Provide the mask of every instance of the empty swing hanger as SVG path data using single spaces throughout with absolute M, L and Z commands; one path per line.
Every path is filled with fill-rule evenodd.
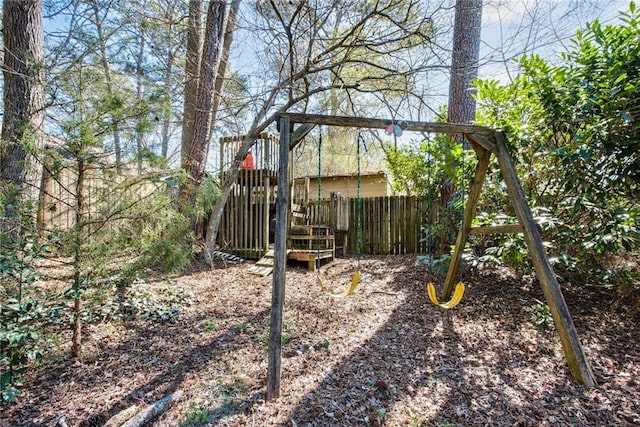
M 435 305 L 445 309 L 449 309 L 453 308 L 458 305 L 461 301 L 464 294 L 465 288 L 464 283 L 460 282 L 456 285 L 454 293 L 450 301 L 444 303 L 440 303 L 437 298 L 435 286 L 431 283 L 428 283 L 427 288 L 427 293 L 431 302 Z

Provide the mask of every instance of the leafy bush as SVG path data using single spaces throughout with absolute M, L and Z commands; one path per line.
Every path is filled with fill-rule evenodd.
M 36 242 L 32 222 L 28 214 L 32 210 L 29 205 L 21 202 L 18 193 L 12 188 L 5 188 L 0 193 L 0 343 L 0 403 L 13 401 L 20 393 L 19 389 L 22 385 L 21 378 L 28 368 L 30 362 L 40 358 L 45 351 L 38 329 L 42 320 L 46 314 L 46 310 L 37 299 L 33 285 L 38 276 L 33 263 L 45 253 L 47 246 Z
M 564 54 L 562 64 L 554 67 L 534 54 L 520 59 L 521 73 L 511 84 L 502 85 L 495 81 L 478 81 L 478 118 L 481 123 L 505 130 L 521 181 L 531 204 L 546 209 L 556 228 L 543 230 L 544 239 L 553 246 L 558 259 L 572 260 L 580 269 L 591 274 L 609 258 L 640 250 L 640 233 L 638 229 L 640 190 L 640 89 L 640 16 L 632 1 L 629 11 L 620 15 L 620 24 L 604 26 L 597 21 L 588 25 L 586 31 L 577 33 L 570 51 Z M 504 190 L 488 186 L 481 210 L 492 213 L 497 205 L 504 205 Z M 503 240 L 494 245 L 496 259 L 517 254 L 508 249 L 517 247 L 517 243 Z M 494 165 L 488 174 L 495 178 L 499 173 Z
M 145 245 L 142 249 L 140 263 L 138 264 L 159 267 L 165 272 L 180 272 L 193 260 L 193 252 L 190 244 L 190 239 L 185 239 L 185 237 L 190 235 L 188 220 L 177 212 L 172 210 L 167 209 L 164 215 L 159 216 L 152 221 L 154 231 L 147 229 L 140 242 Z M 154 236 L 159 230 L 161 234 Z
M 420 142 L 417 147 L 412 146 L 406 147 L 391 147 L 387 154 L 387 162 L 394 179 L 393 184 L 395 189 L 400 192 L 412 195 L 432 196 L 435 201 L 438 197 L 440 185 L 445 182 L 455 183 L 459 187 L 468 177 L 467 172 L 469 168 L 464 167 L 474 156 L 463 149 L 462 145 L 450 137 L 439 135 L 431 139 L 426 139 Z
M 135 318 L 149 320 L 168 322 L 172 322 L 180 319 L 182 315 L 182 307 L 190 302 L 191 294 L 181 289 L 166 289 L 156 297 L 152 297 L 151 294 L 140 289 L 135 289 L 124 299 L 120 301 L 118 309 L 118 314 L 124 318 L 129 319 Z
M 191 402 L 187 410 L 186 418 L 182 425 L 186 426 L 199 425 L 211 423 L 212 419 L 211 413 L 205 408 L 201 407 L 200 403 L 196 401 Z
M 425 266 L 430 270 L 435 272 L 443 276 L 447 274 L 451 260 L 451 255 L 447 254 L 437 258 L 432 255 L 420 256 L 417 257 L 418 263 Z M 463 259 L 463 265 L 468 261 Z
M 115 275 L 100 286 L 95 285 L 85 291 L 83 295 L 85 302 L 81 315 L 84 322 L 98 322 L 116 320 L 149 320 L 161 322 L 174 322 L 181 318 L 184 306 L 189 305 L 193 294 L 181 288 L 173 289 L 174 288 L 158 289 L 153 292 L 147 291 L 147 284 L 143 279 L 137 278 L 125 288 L 122 288 L 119 275 Z
M 536 302 L 533 306 L 533 310 L 532 319 L 536 326 L 544 330 L 552 329 L 554 326 L 554 324 L 550 308 L 548 305 L 540 301 L 536 300 Z
M 178 212 L 173 205 L 169 191 L 160 186 L 154 193 L 134 204 L 130 208 L 128 213 L 129 221 L 120 229 L 116 239 L 121 240 L 125 243 L 126 250 L 139 258 L 125 270 L 125 275 L 130 278 L 135 277 L 145 268 L 150 266 L 159 268 L 164 272 L 181 272 L 184 268 L 193 258 L 191 243 L 193 239 L 188 218 Z
M 21 376 L 27 371 L 29 362 L 40 358 L 44 354 L 44 349 L 40 344 L 40 337 L 35 324 L 42 319 L 42 308 L 34 298 L 24 296 L 21 301 L 13 298 L 3 302 L 0 306 L 0 381 L 1 401 L 12 402 L 19 394 L 19 389 L 22 385 Z

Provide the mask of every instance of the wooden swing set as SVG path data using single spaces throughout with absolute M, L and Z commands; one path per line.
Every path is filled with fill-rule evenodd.
M 506 140 L 502 131 L 476 125 L 404 121 L 402 130 L 464 136 L 475 152 L 478 160 L 473 180 L 467 193 L 467 204 L 443 287 L 443 299 L 446 303 L 439 302 L 433 285 L 426 287 L 431 302 L 446 309 L 458 303 L 464 292 L 464 285 L 455 283 L 465 245 L 471 234 L 522 233 L 543 292 L 553 318 L 570 372 L 577 381 L 588 387 L 595 387 L 597 383 L 582 346 L 556 276 L 544 249 L 538 226 L 535 222 L 506 146 Z M 287 179 L 289 168 L 289 155 L 292 133 L 296 133 L 295 125 L 300 125 L 300 129 L 323 125 L 355 128 L 386 129 L 391 123 L 386 119 L 287 113 L 282 113 L 277 117 L 280 137 L 274 261 L 271 303 L 267 385 L 266 396 L 268 400 L 276 399 L 280 394 L 282 336 L 282 327 L 286 277 L 288 208 L 289 189 Z M 501 170 L 511 204 L 519 223 L 489 227 L 471 227 L 490 161 L 495 156 Z

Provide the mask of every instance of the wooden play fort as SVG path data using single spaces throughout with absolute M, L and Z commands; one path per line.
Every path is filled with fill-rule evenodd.
M 221 248 L 230 253 L 245 258 L 258 260 L 251 270 L 257 275 L 269 275 L 273 267 L 275 228 L 276 199 L 278 194 L 278 160 L 279 141 L 277 137 L 263 132 L 255 141 L 249 153 L 243 162 L 226 204 L 221 223 L 219 235 L 219 243 Z M 349 223 L 349 210 L 343 207 L 349 204 L 343 196 L 332 194 L 329 204 L 323 204 L 321 210 L 316 201 L 313 209 L 309 210 L 309 179 L 298 179 L 294 181 L 291 170 L 286 172 L 285 179 L 287 190 L 291 195 L 288 205 L 288 222 L 287 258 L 294 261 L 305 262 L 310 270 L 314 270 L 318 261 L 331 261 L 335 258 L 336 245 L 335 235 L 339 235 L 340 241 L 339 249 L 344 251 L 347 227 Z M 224 180 L 245 137 L 241 136 L 223 137 L 220 141 L 221 179 Z

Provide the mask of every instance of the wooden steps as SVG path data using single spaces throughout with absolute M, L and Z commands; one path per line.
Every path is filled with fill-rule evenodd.
M 316 261 L 324 259 L 334 260 L 335 256 L 335 244 L 334 235 L 330 234 L 330 227 L 323 225 L 292 225 L 289 230 L 288 243 L 287 247 L 291 249 L 288 258 L 299 261 L 307 262 L 309 271 L 314 271 L 316 267 Z
M 270 249 L 264 256 L 253 265 L 249 268 L 249 272 L 252 274 L 261 276 L 262 277 L 269 275 L 273 270 L 274 256 L 274 250 Z
M 326 226 L 291 225 L 288 240 L 287 259 L 306 262 L 310 271 L 314 271 L 316 267 L 316 261 L 324 259 L 334 260 L 335 256 L 335 244 L 334 237 L 330 232 L 330 228 Z M 249 268 L 249 273 L 264 277 L 272 273 L 274 260 L 274 250 L 270 249 L 262 258 Z
M 258 275 L 264 277 L 272 273 L 273 269 L 274 259 L 274 250 L 270 249 L 264 256 L 248 269 L 251 274 Z M 287 256 L 291 251 L 292 250 L 287 250 Z

